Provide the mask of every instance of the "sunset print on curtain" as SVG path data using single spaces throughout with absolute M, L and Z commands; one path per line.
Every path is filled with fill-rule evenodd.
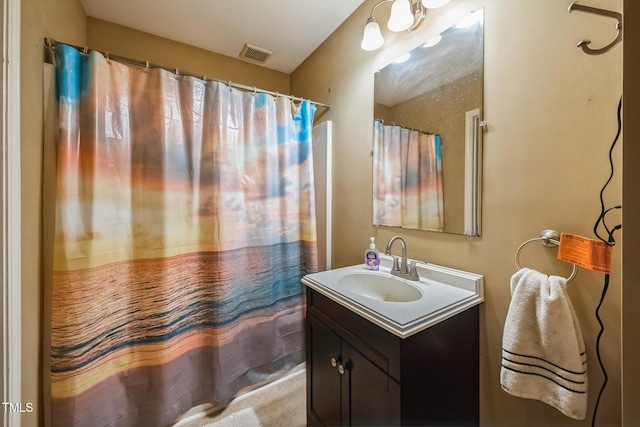
M 290 99 L 237 90 L 220 83 L 110 61 L 94 51 L 87 55 L 63 44 L 55 47 L 59 119 L 56 221 L 51 299 L 45 303 L 50 316 L 50 400 L 52 426 L 166 426 L 196 404 L 224 405 L 242 388 L 268 379 L 270 375 L 296 366 L 304 360 L 301 276 L 316 270 L 316 242 L 311 135 L 314 107 L 306 100 L 296 106 Z
M 408 129 L 394 125 L 386 125 L 377 119 L 374 124 L 373 165 L 373 224 L 443 232 L 444 228 L 442 165 L 441 156 L 441 136 Z

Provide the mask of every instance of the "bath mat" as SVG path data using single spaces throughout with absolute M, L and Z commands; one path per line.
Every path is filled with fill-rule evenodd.
M 259 420 L 257 416 L 252 408 L 246 408 L 239 411 L 231 414 L 215 422 L 206 424 L 206 425 L 202 427 L 263 427 Z

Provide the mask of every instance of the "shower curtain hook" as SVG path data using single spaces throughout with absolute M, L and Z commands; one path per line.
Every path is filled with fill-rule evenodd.
M 257 90 L 256 86 L 253 86 L 253 94 L 255 95 L 257 94 Z
M 109 60 L 110 62 L 109 52 L 105 52 L 105 56 L 108 62 Z

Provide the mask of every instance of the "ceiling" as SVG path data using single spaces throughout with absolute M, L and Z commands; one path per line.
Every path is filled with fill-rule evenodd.
M 246 43 L 270 50 L 274 52 L 264 65 L 268 68 L 290 74 L 331 34 L 362 4 L 364 0 L 191 0 L 184 1 L 166 0 L 81 0 L 87 15 L 92 17 L 184 43 L 231 57 L 237 58 Z

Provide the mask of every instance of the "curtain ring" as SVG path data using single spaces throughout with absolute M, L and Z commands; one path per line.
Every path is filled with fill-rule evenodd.
M 109 52 L 105 52 L 105 58 L 109 61 L 110 61 Z
M 88 54 L 88 49 L 89 48 L 85 47 L 83 49 L 83 54 L 86 55 Z
M 257 90 L 256 86 L 253 86 L 253 94 L 255 95 L 257 94 Z

